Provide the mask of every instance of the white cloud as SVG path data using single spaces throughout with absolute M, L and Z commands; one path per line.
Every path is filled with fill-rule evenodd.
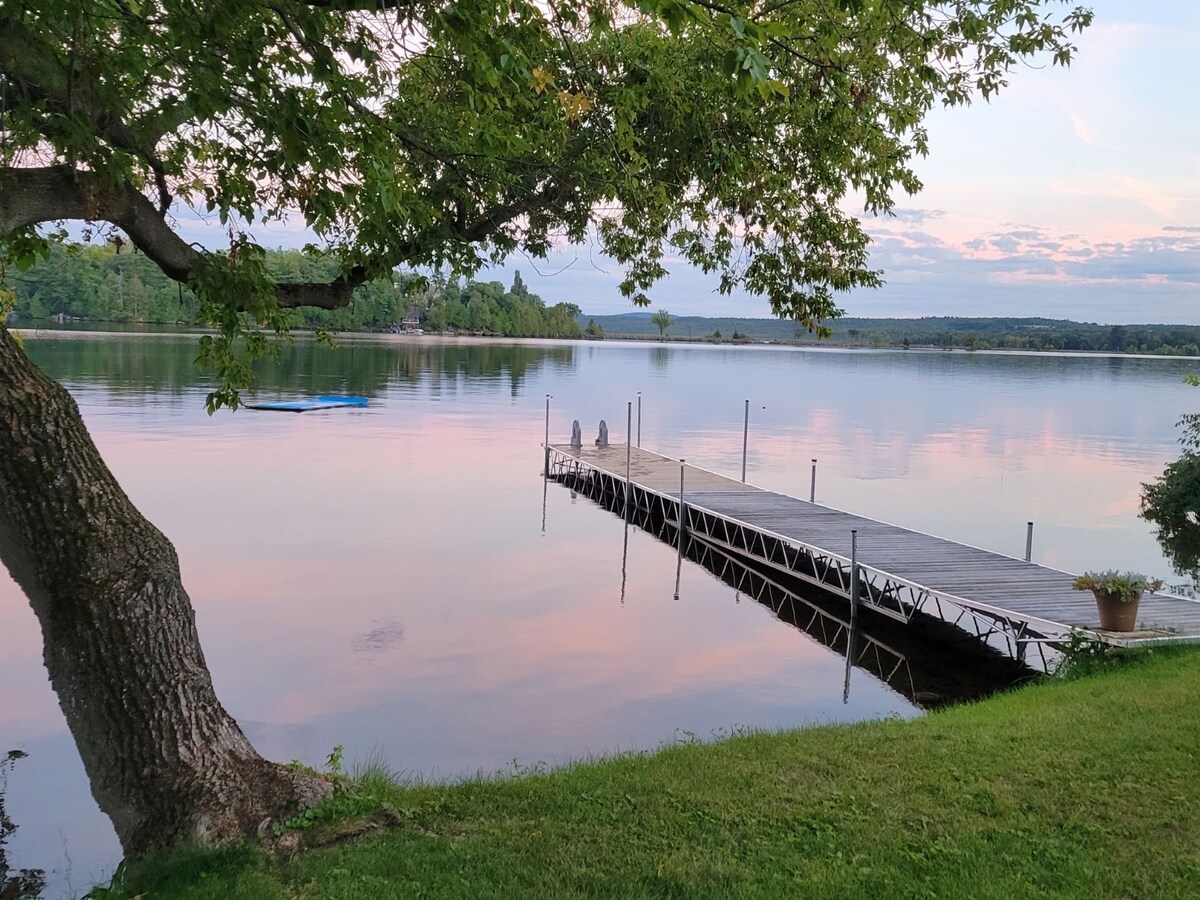
M 1200 324 L 1200 226 L 1170 226 L 1127 240 L 1090 240 L 1078 234 L 1022 225 L 969 237 L 940 236 L 908 229 L 876 229 L 871 262 L 885 271 L 886 286 L 876 293 L 858 292 L 843 305 L 854 315 L 1041 315 L 1117 323 L 1152 322 Z
M 1113 198 L 1131 202 L 1165 219 L 1171 219 L 1199 201 L 1197 196 L 1169 191 L 1160 184 L 1121 172 L 1109 172 L 1097 177 L 1077 178 L 1073 180 L 1055 179 L 1050 182 L 1050 190 L 1063 194 L 1102 198 Z
M 1094 146 L 1103 146 L 1103 143 L 1093 127 L 1082 115 L 1072 112 L 1070 115 L 1076 137 L 1083 143 Z

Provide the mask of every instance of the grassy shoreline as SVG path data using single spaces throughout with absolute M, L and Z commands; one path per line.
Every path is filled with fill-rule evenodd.
M 1042 683 L 917 719 L 741 735 L 710 744 L 690 744 L 506 780 L 401 789 L 375 779 L 362 789 L 389 806 L 394 825 L 327 847 L 272 860 L 251 849 L 182 854 L 132 867 L 102 897 L 191 898 L 590 897 L 1195 897 L 1200 877 L 1200 650 L 1181 647 L 1141 654 L 1118 669 L 1068 681 Z

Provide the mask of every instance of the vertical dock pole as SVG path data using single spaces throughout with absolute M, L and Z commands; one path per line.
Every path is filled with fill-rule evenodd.
M 859 601 L 859 573 L 857 557 L 857 529 L 851 529 L 850 608 L 849 627 L 847 631 L 846 659 L 843 692 L 843 703 L 847 705 L 849 701 L 851 682 L 851 675 L 855 654 L 855 642 L 857 622 L 857 612 Z
M 550 405 L 551 395 L 547 393 L 546 398 L 545 433 L 544 454 L 544 475 L 548 477 L 549 464 L 550 458 L 549 436 L 550 422 Z
M 856 621 L 859 602 L 859 573 L 857 555 L 858 529 L 851 529 L 851 553 L 850 616 L 852 625 Z
M 815 491 L 817 467 L 817 459 L 813 458 L 811 461 L 812 464 L 810 490 L 810 502 L 815 503 Z
M 1027 524 L 1026 546 L 1025 553 L 1025 561 L 1030 563 L 1032 557 L 1033 535 L 1034 523 L 1030 520 Z
M 631 491 L 631 447 L 632 413 L 632 402 L 627 403 L 626 460 L 625 496 L 624 503 L 626 520 L 628 520 Z
M 749 408 L 750 402 L 747 398 L 745 402 L 744 423 L 743 446 L 743 454 L 741 476 L 741 481 L 745 483 L 746 479 L 748 440 L 748 430 Z
M 679 528 L 678 551 L 681 559 L 683 552 L 683 542 L 686 525 L 684 493 L 685 487 L 684 483 L 685 471 L 685 460 L 680 459 L 680 482 L 679 505 Z
M 637 394 L 637 445 L 640 449 L 641 443 L 641 417 L 642 398 L 640 390 Z
M 680 459 L 680 488 L 679 499 L 678 540 L 677 571 L 674 599 L 679 600 L 682 559 L 684 545 L 685 527 L 684 479 L 685 475 L 685 459 Z

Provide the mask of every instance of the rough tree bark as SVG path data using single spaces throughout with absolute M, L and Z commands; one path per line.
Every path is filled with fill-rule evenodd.
M 168 539 L 136 510 L 101 458 L 70 395 L 34 365 L 7 330 L 0 325 L 0 558 L 28 597 L 43 631 L 45 665 L 86 769 L 96 801 L 113 822 L 125 853 L 133 856 L 183 839 L 216 844 L 249 834 L 332 793 L 332 785 L 319 777 L 296 773 L 261 758 L 216 697 L 195 628 L 194 613 L 181 580 L 176 552 Z

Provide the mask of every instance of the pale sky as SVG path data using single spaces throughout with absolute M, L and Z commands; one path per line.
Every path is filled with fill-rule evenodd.
M 1196 60 L 1200 58 L 1200 4 L 1192 0 L 1092 0 L 1096 23 L 1078 39 L 1079 51 L 1071 68 L 1021 68 L 1013 73 L 1010 87 L 989 103 L 935 112 L 928 119 L 931 155 L 917 166 L 925 191 L 899 201 L 899 217 L 867 222 L 872 238 L 872 266 L 884 270 L 885 287 L 844 296 L 841 303 L 848 315 L 905 317 L 926 315 L 1047 316 L 1111 323 L 1162 322 L 1200 324 L 1200 100 L 1197 96 Z M 590 314 L 629 312 L 629 303 L 616 292 L 620 269 L 584 246 L 539 262 L 515 257 L 500 271 L 480 275 L 509 281 L 514 268 L 549 302 L 572 300 Z M 650 292 L 654 303 L 680 315 L 770 315 L 764 299 L 716 294 L 716 280 L 682 265 L 669 266 L 673 275 Z M 296 232 L 254 230 L 264 244 L 295 245 Z

